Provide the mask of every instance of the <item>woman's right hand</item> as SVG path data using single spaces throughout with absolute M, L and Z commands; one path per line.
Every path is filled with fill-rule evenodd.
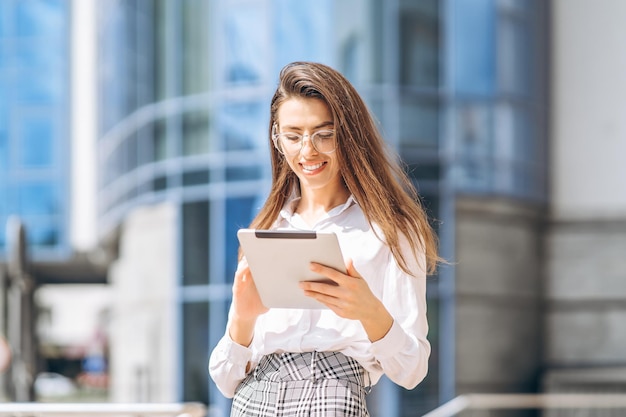
M 233 341 L 243 346 L 249 346 L 252 340 L 255 322 L 258 316 L 268 311 L 268 308 L 263 305 L 257 290 L 248 265 L 247 261 L 244 256 L 239 263 L 235 275 L 232 289 L 233 293 L 233 298 L 229 333 Z

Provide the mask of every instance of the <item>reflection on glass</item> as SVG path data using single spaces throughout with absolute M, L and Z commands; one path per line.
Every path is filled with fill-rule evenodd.
M 435 0 L 421 1 L 420 2 L 403 0 L 400 4 L 400 77 L 401 84 L 417 87 L 427 87 L 436 88 L 439 84 L 439 2 Z
M 407 95 L 402 97 L 400 112 L 400 144 L 404 147 L 422 147 L 437 148 L 439 140 L 439 105 L 437 101 L 430 99 L 424 99 L 417 96 Z
M 153 0 L 153 23 L 154 39 L 153 37 L 154 49 L 153 58 L 154 62 L 152 66 L 154 83 L 153 88 L 156 101 L 160 101 L 168 97 L 167 84 L 167 71 L 170 67 L 170 63 L 174 62 L 168 54 L 167 40 L 168 16 L 172 16 L 167 12 L 167 3 L 172 3 L 167 0 Z
M 62 35 L 66 26 L 65 15 L 68 2 L 61 0 L 49 0 L 45 1 L 24 1 L 16 2 L 15 12 L 17 35 L 23 37 L 39 37 L 53 41 L 58 41 Z
M 496 75 L 495 64 L 495 20 L 493 0 L 475 0 L 471 2 L 453 1 L 454 9 L 452 22 L 453 26 L 453 32 L 454 58 L 453 62 L 454 80 L 454 87 L 459 93 L 478 94 L 490 94 L 494 91 Z
M 262 110 L 266 108 L 257 102 L 248 103 L 244 102 L 242 103 L 232 103 L 221 106 L 218 112 L 221 136 L 223 142 L 224 150 L 229 151 L 250 150 L 262 148 L 267 146 L 267 134 L 263 123 Z
M 295 60 L 324 62 L 329 63 L 334 62 L 333 50 L 330 46 L 335 44 L 334 36 L 337 31 L 337 24 L 332 18 L 334 1 L 328 0 L 301 0 L 297 1 L 285 0 L 274 0 L 272 4 L 272 25 L 273 37 L 271 41 L 277 66 L 276 71 L 284 65 Z
M 382 31 L 382 14 L 380 10 L 380 2 L 376 0 L 344 0 L 334 2 L 334 16 L 327 19 L 342 23 L 334 25 L 334 42 L 339 56 L 337 69 L 355 85 L 374 82 L 381 82 L 383 52 L 381 47 Z
M 471 189 L 484 190 L 490 186 L 493 173 L 493 154 L 492 135 L 491 131 L 493 124 L 491 108 L 485 105 L 471 104 L 458 107 L 456 117 L 456 129 L 458 141 L 457 148 L 460 160 L 458 167 L 458 183 L 463 187 Z
M 36 183 L 21 183 L 18 192 L 19 209 L 20 213 L 26 215 L 55 214 L 59 208 L 58 199 L 58 191 L 54 185 L 50 182 L 40 182 Z
M 46 167 L 52 165 L 54 152 L 53 149 L 54 126 L 50 118 L 32 117 L 22 119 L 21 136 L 19 141 L 20 149 L 20 165 L 27 167 Z
M 225 53 L 225 76 L 227 82 L 236 83 L 257 83 L 262 80 L 266 60 L 269 55 L 262 34 L 266 33 L 266 20 L 259 17 L 263 15 L 263 9 L 253 3 L 249 3 L 246 8 L 237 7 L 228 11 L 223 27 L 224 31 L 223 38 L 226 42 Z
M 183 349 L 183 401 L 209 403 L 208 375 L 206 367 L 208 362 L 209 348 L 209 307 L 207 302 L 183 303 L 182 321 L 183 325 L 182 343 Z
M 208 184 L 210 180 L 210 171 L 207 169 L 203 170 L 184 172 L 182 175 L 182 186 L 188 186 L 201 185 Z
M 209 270 L 209 226 L 210 204 L 206 201 L 201 202 L 185 203 L 182 210 L 182 237 L 183 277 L 182 276 L 183 285 L 204 285 L 208 284 Z
M 42 220 L 41 218 L 36 219 L 32 219 L 28 217 L 24 217 L 23 220 L 26 226 L 27 238 L 30 245 L 42 247 L 53 247 L 59 243 L 59 228 L 57 219 L 48 217 Z
M 225 244 L 226 249 L 225 253 L 226 257 L 225 262 L 226 282 L 232 282 L 237 264 L 239 244 L 236 234 L 240 228 L 247 228 L 254 216 L 257 212 L 261 205 L 256 196 L 250 196 L 246 197 L 235 197 L 226 199 L 226 217 Z
M 0 172 L 7 172 L 5 171 L 8 167 L 7 139 L 8 137 L 7 132 L 2 129 L 2 120 L 0 119 L 0 168 Z M 2 115 L 0 112 L 0 117 L 1 119 Z
M 183 155 L 192 155 L 205 154 L 209 152 L 209 117 L 207 111 L 198 111 L 194 112 L 186 113 L 183 116 L 183 123 L 182 127 L 183 131 L 181 139 L 182 139 Z
M 529 41 L 527 21 L 521 20 L 516 16 L 504 15 L 499 22 L 498 52 L 497 56 L 499 80 L 499 88 L 504 92 L 525 95 L 529 93 L 530 82 L 530 78 L 532 71 L 529 49 Z
M 159 161 L 164 160 L 167 156 L 167 127 L 166 120 L 160 119 L 154 122 L 154 132 L 152 150 L 154 154 L 153 159 L 155 161 Z
M 209 54 L 210 50 L 209 45 L 209 2 L 205 0 L 187 0 L 181 3 L 182 11 L 182 40 L 181 44 L 182 48 L 182 71 L 183 93 L 185 95 L 204 92 L 208 90 L 209 86 L 210 68 L 209 64 L 210 60 Z

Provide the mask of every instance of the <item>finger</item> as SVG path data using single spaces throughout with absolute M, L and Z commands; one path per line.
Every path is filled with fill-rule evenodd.
M 330 308 L 338 308 L 339 304 L 342 303 L 340 299 L 331 295 L 326 294 L 319 292 L 311 290 L 305 290 L 304 293 L 307 296 L 314 299 Z
M 301 281 L 299 284 L 300 288 L 301 288 L 307 292 L 315 293 L 330 296 L 336 298 L 339 294 L 339 286 L 335 283 L 328 283 L 312 281 Z
M 310 263 L 310 270 L 327 278 L 339 284 L 344 278 L 344 274 L 337 270 L 331 267 L 321 264 L 314 262 Z
M 348 258 L 346 262 L 346 267 L 347 275 L 357 278 L 362 278 L 362 277 L 359 273 L 354 266 L 353 260 L 352 258 Z

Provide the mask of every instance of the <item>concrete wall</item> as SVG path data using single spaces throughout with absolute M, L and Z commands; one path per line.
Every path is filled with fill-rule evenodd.
M 457 201 L 456 291 L 457 297 L 456 325 L 457 329 L 457 394 L 472 392 L 527 392 L 536 389 L 541 361 L 542 311 L 541 295 L 542 275 L 542 233 L 543 221 L 541 208 L 526 206 L 504 199 L 477 197 L 460 197 Z
M 113 289 L 113 302 L 110 335 L 111 386 L 110 391 L 111 400 L 117 402 L 177 402 L 177 364 L 176 299 L 176 212 L 173 206 L 164 204 L 153 207 L 144 207 L 136 210 L 127 217 L 121 233 L 119 259 L 111 266 L 109 279 Z
M 626 2 L 619 0 L 592 2 L 581 0 L 558 0 L 553 3 L 552 144 L 551 174 L 553 191 L 550 229 L 546 239 L 548 252 L 546 297 L 547 301 L 545 357 L 546 366 L 545 385 L 547 390 L 561 390 L 568 386 L 594 390 L 614 380 L 610 369 L 626 365 L 626 258 L 626 68 Z M 626 385 L 626 375 L 622 380 L 622 391 Z

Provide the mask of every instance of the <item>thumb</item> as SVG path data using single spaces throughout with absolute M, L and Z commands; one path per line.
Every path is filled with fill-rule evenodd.
M 348 258 L 346 261 L 346 270 L 348 275 L 353 277 L 360 278 L 362 278 L 361 277 L 357 270 L 355 269 L 354 264 L 352 258 Z

